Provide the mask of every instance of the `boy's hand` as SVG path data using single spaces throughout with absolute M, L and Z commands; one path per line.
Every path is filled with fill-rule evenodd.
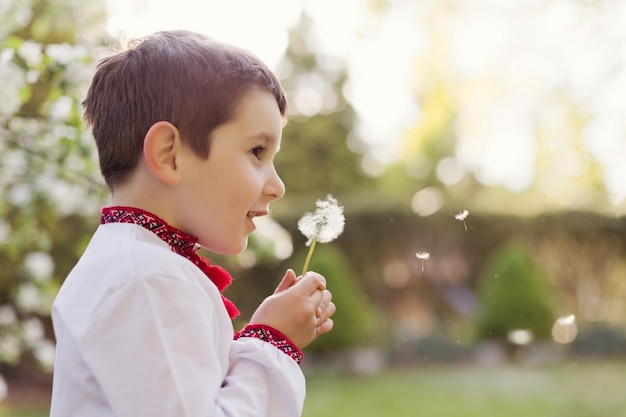
M 292 269 L 288 269 L 285 274 L 281 281 L 276 289 L 275 288 L 274 294 L 276 294 L 285 290 L 293 286 L 298 279 L 295 273 Z
M 278 286 L 274 294 L 264 300 L 252 317 L 250 324 L 264 324 L 275 328 L 285 334 L 298 348 L 302 349 L 312 342 L 317 336 L 328 332 L 333 328 L 333 321 L 329 318 L 337 311 L 332 300 L 332 295 L 325 287 L 326 283 L 324 277 L 314 272 L 309 272 L 299 279 L 292 270 L 288 270 Z

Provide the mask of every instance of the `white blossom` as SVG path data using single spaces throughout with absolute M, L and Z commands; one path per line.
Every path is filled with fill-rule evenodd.
M 9 201 L 16 206 L 20 207 L 24 207 L 32 201 L 33 195 L 31 188 L 28 184 L 24 183 L 19 183 L 12 186 L 7 195 Z
M 37 311 L 42 307 L 43 302 L 43 298 L 40 292 L 36 286 L 31 283 L 26 282 L 20 285 L 18 289 L 16 300 L 17 305 L 21 310 L 26 312 Z
M 37 65 L 41 61 L 43 57 L 43 48 L 41 44 L 31 41 L 25 41 L 18 47 L 18 53 L 26 62 L 28 66 L 33 67 Z
M 30 252 L 25 256 L 24 263 L 25 270 L 37 281 L 48 281 L 52 276 L 55 266 L 54 261 L 50 254 L 43 252 Z
M 12 114 L 18 110 L 22 104 L 21 102 L 20 91 L 24 84 L 24 73 L 22 69 L 13 62 L 14 55 L 14 51 L 10 49 L 5 49 L 0 52 L 0 79 L 2 79 L 3 84 L 11 88 L 3 88 L 2 93 L 2 100 L 0 100 L 0 112 L 3 116 Z
M 20 340 L 16 335 L 12 334 L 6 334 L 0 338 L 0 359 L 5 362 L 14 363 L 19 359 L 22 349 L 22 344 Z
M 326 200 L 317 200 L 316 204 L 317 208 L 314 212 L 308 212 L 303 215 L 298 222 L 298 228 L 303 235 L 308 238 L 306 245 L 309 246 L 315 241 L 321 243 L 327 243 L 337 238 L 344 231 L 345 219 L 343 212 L 343 207 L 338 205 L 338 201 L 329 194 Z
M 63 121 L 68 119 L 71 115 L 73 108 L 74 103 L 72 98 L 65 95 L 58 98 L 58 99 L 51 103 L 49 111 L 49 116 L 54 120 Z
M 28 346 L 34 346 L 38 342 L 43 339 L 44 335 L 44 328 L 42 322 L 37 318 L 33 317 L 22 321 L 22 330 L 23 338 L 25 342 Z
M 13 324 L 17 321 L 17 316 L 15 311 L 12 305 L 8 304 L 3 304 L 5 305 L 0 306 L 0 326 L 9 326 Z
M 35 357 L 41 366 L 45 369 L 51 371 L 53 368 L 54 363 L 56 346 L 51 340 L 45 339 L 41 339 L 32 347 L 32 351 Z
M 77 60 L 86 56 L 88 52 L 84 46 L 76 45 L 71 45 L 67 43 L 60 44 L 50 44 L 46 46 L 45 50 L 48 55 L 53 59 L 64 65 L 66 65 L 73 61 Z

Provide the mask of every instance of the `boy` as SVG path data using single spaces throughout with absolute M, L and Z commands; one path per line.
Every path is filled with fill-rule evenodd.
M 269 203 L 282 197 L 285 189 L 273 166 L 286 116 L 286 100 L 280 84 L 268 68 L 250 53 L 188 31 L 167 31 L 146 37 L 128 50 L 101 61 L 83 105 L 97 144 L 102 173 L 112 193 L 112 206 L 103 209 L 101 223 L 80 260 L 64 283 L 53 306 L 53 320 L 57 343 L 51 410 L 51 417 L 159 417 L 260 416 L 293 417 L 301 414 L 305 388 L 304 377 L 298 365 L 303 347 L 332 328 L 335 308 L 322 276 L 311 272 L 299 279 L 288 269 L 274 294 L 265 300 L 242 331 L 235 333 L 230 319 L 238 314 L 235 305 L 220 294 L 231 281 L 229 273 L 195 254 L 196 244 L 216 253 L 234 255 L 245 249 L 248 235 L 255 229 L 254 218 L 267 214 Z

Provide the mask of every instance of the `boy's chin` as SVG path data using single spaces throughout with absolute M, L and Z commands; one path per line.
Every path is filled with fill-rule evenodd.
M 234 255 L 239 255 L 241 254 L 247 249 L 248 245 L 248 237 L 246 237 L 240 250 Z
M 245 251 L 248 245 L 248 238 L 246 237 L 244 241 L 239 244 L 241 245 L 235 245 L 216 247 L 207 246 L 200 244 L 203 248 L 210 252 L 221 255 L 226 256 L 235 256 L 239 255 Z
M 246 249 L 248 245 L 248 240 L 247 238 L 238 246 L 236 246 L 225 248 L 221 251 L 220 252 L 221 255 L 230 256 L 236 256 L 242 254 Z

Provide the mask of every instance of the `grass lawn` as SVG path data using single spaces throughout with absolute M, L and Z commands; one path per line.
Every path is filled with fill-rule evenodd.
M 626 416 L 626 397 L 623 392 L 626 385 L 626 361 L 586 362 L 569 361 L 558 365 L 542 366 L 524 366 L 482 367 L 470 365 L 440 366 L 434 365 L 401 370 L 391 370 L 379 375 L 367 377 L 357 377 L 317 374 L 308 376 L 308 390 L 303 417 L 420 417 L 611 417 Z M 38 407 L 33 400 L 26 400 L 0 403 L 0 417 L 47 417 L 49 413 L 47 406 L 49 399 L 39 397 L 41 403 Z
M 540 367 L 521 367 L 433 366 L 401 371 L 391 371 L 372 377 L 308 376 L 308 391 L 303 417 L 326 417 L 330 416 L 353 417 L 415 417 L 419 416 L 438 417 L 607 417 L 626 416 L 626 397 L 623 392 L 626 385 L 626 362 L 570 362 L 562 364 Z
M 33 406 L 25 406 L 18 408 L 0 408 L 0 416 L 5 417 L 49 417 L 49 409 L 45 408 Z

